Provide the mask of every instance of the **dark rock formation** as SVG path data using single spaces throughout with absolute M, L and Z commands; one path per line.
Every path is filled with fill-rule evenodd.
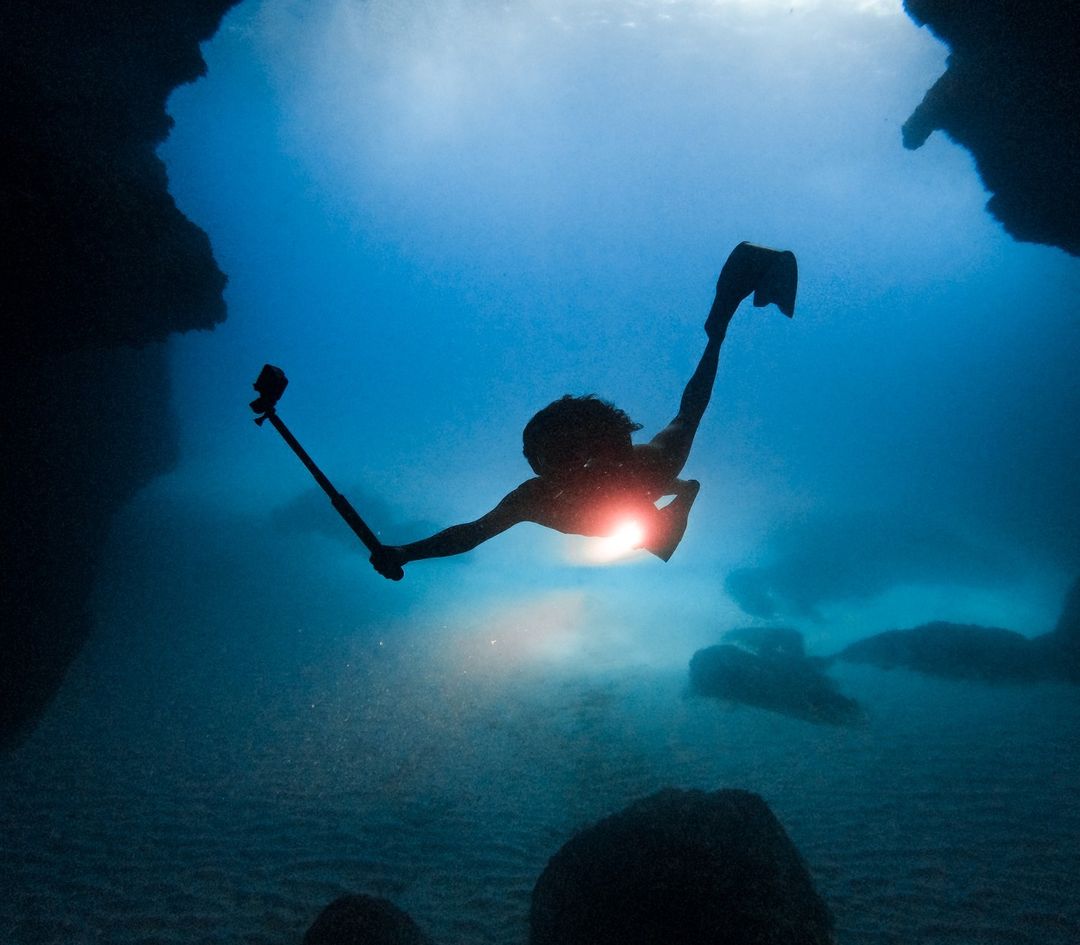
M 172 127 L 164 106 L 171 90 L 206 73 L 198 43 L 210 37 L 233 0 L 125 0 L 14 2 L 4 3 L 0 32 L 5 68 L 0 97 L 5 118 L 2 130 L 4 231 L 15 236 L 6 249 L 14 279 L 4 279 L 5 341 L 22 351 L 51 352 L 165 340 L 169 332 L 211 327 L 224 317 L 224 276 L 215 264 L 206 235 L 180 213 L 168 192 L 165 167 L 154 151 Z
M 1074 255 L 1080 255 L 1080 56 L 1076 53 L 1080 27 L 1080 5 L 1070 0 L 906 0 L 905 9 L 918 24 L 927 26 L 951 48 L 947 68 L 903 126 L 903 144 L 912 150 L 920 147 L 934 130 L 941 130 L 972 153 L 985 186 L 993 193 L 987 207 L 1015 239 L 1058 246 Z
M 1061 616 L 1054 631 L 1032 639 L 1015 632 L 999 628 L 936 622 L 909 629 L 888 630 L 852 644 L 837 654 L 837 659 L 877 666 L 884 669 L 905 668 L 943 678 L 1003 682 L 1063 681 L 1080 683 L 1080 579 L 1076 580 L 1067 596 Z
M 406 913 L 387 900 L 360 894 L 341 897 L 334 901 L 321 912 L 303 938 L 302 945 L 431 945 L 431 941 Z
M 838 602 L 870 600 L 900 583 L 943 581 L 980 587 L 1008 576 L 1011 566 L 999 556 L 971 542 L 935 519 L 913 516 L 909 510 L 866 508 L 803 518 L 774 528 L 767 537 L 767 558 L 751 567 L 735 569 L 726 576 L 725 589 L 747 614 L 763 620 L 791 619 L 821 621 L 823 608 Z
M 844 661 L 866 663 L 888 669 L 900 667 L 947 678 L 1010 681 L 1033 681 L 1046 677 L 1046 668 L 1028 639 L 1018 633 L 1000 628 L 937 622 L 910 629 L 890 630 L 857 642 L 844 649 L 838 656 Z
M 168 367 L 162 346 L 141 350 L 122 349 L 34 358 L 3 368 L 0 398 L 17 409 L 3 412 L 2 435 L 6 453 L 0 496 L 0 525 L 4 538 L 4 590 L 0 615 L 0 745 L 12 744 L 44 710 L 90 630 L 91 620 L 87 607 L 99 559 L 114 511 L 155 474 L 168 469 L 175 457 L 175 425 L 166 407 L 169 401 Z
M 165 355 L 158 343 L 175 331 L 210 327 L 224 317 L 223 275 L 214 262 L 207 237 L 178 211 L 167 190 L 166 171 L 154 151 L 172 125 L 164 106 L 170 90 L 205 73 L 198 43 L 210 37 L 233 0 L 34 0 L 11 0 L 0 7 L 0 50 L 3 54 L 0 201 L 5 242 L 0 363 L 5 461 L 1 492 L 5 585 L 0 624 L 0 747 L 24 734 L 51 697 L 88 632 L 87 598 L 111 517 L 120 504 L 173 461 L 175 449 Z
M 832 942 L 832 918 L 794 844 L 764 801 L 756 794 L 739 790 L 681 791 L 669 787 L 578 833 L 553 856 L 534 887 L 530 915 L 529 945 L 825 945 Z M 389 901 L 363 894 L 338 898 L 323 910 L 303 938 L 303 945 L 432 945 L 412 919 Z
M 1056 643 L 1062 650 L 1072 652 L 1080 659 L 1080 575 L 1072 585 L 1066 596 L 1061 614 L 1052 635 Z
M 800 660 L 806 657 L 803 638 L 800 632 L 791 628 L 767 627 L 742 627 L 728 631 L 723 637 L 725 644 L 734 644 L 757 654 L 775 654 Z
M 550 861 L 533 889 L 529 945 L 782 945 L 806 945 L 831 942 L 831 918 L 791 840 L 763 800 L 749 791 L 725 790 L 712 793 L 667 789 L 640 801 L 574 836 Z
M 784 628 L 743 628 L 725 634 L 723 643 L 697 651 L 690 661 L 690 679 L 692 690 L 698 694 L 746 704 L 816 723 L 847 724 L 860 720 L 862 713 L 856 702 L 838 692 L 834 683 L 823 673 L 824 660 L 805 657 L 801 635 L 795 630 Z

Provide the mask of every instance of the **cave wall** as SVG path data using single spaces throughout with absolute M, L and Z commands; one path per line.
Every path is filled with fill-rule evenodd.
M 198 44 L 213 35 L 234 0 L 9 0 L 0 9 L 0 47 L 5 65 L 0 84 L 4 121 L 0 131 L 0 208 L 5 236 L 0 362 L 5 458 L 0 494 L 4 587 L 0 609 L 0 748 L 18 744 L 47 706 L 90 631 L 89 597 L 111 520 L 119 506 L 176 460 L 176 426 L 169 407 L 168 369 L 163 342 L 172 332 L 211 328 L 225 317 L 224 282 L 206 234 L 183 216 L 168 193 L 166 170 L 154 151 L 172 127 L 164 105 L 175 86 L 195 80 L 207 71 Z
M 1058 246 L 1074 256 L 1080 252 L 1080 2 L 1066 0 L 905 0 L 905 9 L 918 24 L 928 26 L 951 50 L 945 71 L 902 127 L 904 146 L 917 149 L 938 129 L 970 151 L 986 188 L 992 193 L 987 207 L 1015 239 Z

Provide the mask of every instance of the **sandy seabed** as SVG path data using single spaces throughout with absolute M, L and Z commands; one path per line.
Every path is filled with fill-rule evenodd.
M 411 914 L 439 945 L 517 945 L 526 942 L 530 889 L 549 858 L 574 831 L 663 786 L 750 789 L 764 796 L 799 847 L 834 914 L 841 945 L 976 943 L 1071 945 L 1080 940 L 1080 690 L 1057 686 L 997 687 L 935 681 L 906 674 L 838 666 L 832 674 L 869 711 L 865 725 L 835 729 L 687 696 L 685 670 L 629 666 L 585 669 L 504 655 L 489 640 L 430 647 L 419 637 L 401 646 L 338 639 L 267 662 L 231 663 L 212 652 L 100 645 L 83 655 L 51 712 L 28 744 L 0 759 L 0 941 L 14 945 L 105 943 L 296 943 L 321 907 L 340 894 L 361 891 L 388 897 Z

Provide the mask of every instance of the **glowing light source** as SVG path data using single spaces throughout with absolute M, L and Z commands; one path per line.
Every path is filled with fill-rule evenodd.
M 629 556 L 639 548 L 645 539 L 645 532 L 640 522 L 634 519 L 627 519 L 619 524 L 609 536 L 589 543 L 587 555 L 591 562 L 601 564 L 614 562 Z
M 615 532 L 606 540 L 620 550 L 627 551 L 637 548 L 644 539 L 644 531 L 640 523 L 634 520 L 627 520 L 619 525 Z

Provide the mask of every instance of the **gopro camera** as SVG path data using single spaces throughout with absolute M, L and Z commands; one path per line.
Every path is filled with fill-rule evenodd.
M 251 409 L 259 414 L 267 414 L 273 412 L 276 404 L 284 392 L 288 382 L 286 375 L 282 369 L 267 363 L 262 369 L 253 386 L 260 397 L 250 403 Z

